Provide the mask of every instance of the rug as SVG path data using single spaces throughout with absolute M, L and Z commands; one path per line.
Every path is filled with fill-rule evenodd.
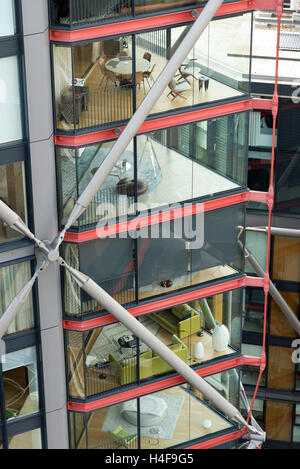
M 90 366 L 94 356 L 96 362 L 105 362 L 109 360 L 109 354 L 113 354 L 118 359 L 127 358 L 132 357 L 135 353 L 135 349 L 130 349 L 122 348 L 122 354 L 120 354 L 120 346 L 118 343 L 118 339 L 123 335 L 132 334 L 122 323 L 116 323 L 104 327 L 92 348 L 87 359 Z M 145 316 L 140 318 L 140 322 L 155 336 L 158 332 L 160 326 L 149 317 Z M 139 351 L 140 349 L 140 354 L 149 350 L 148 346 L 140 342 Z
M 167 403 L 167 411 L 161 423 L 153 426 L 159 430 L 159 438 L 168 440 L 172 440 L 177 421 L 181 411 L 184 400 L 184 397 L 171 395 L 162 393 L 158 395 Z M 102 427 L 102 431 L 113 431 L 119 424 L 125 430 L 133 434 L 137 434 L 137 427 L 127 422 L 121 413 L 122 404 L 113 406 L 109 409 Z M 153 427 L 140 427 L 141 436 L 151 437 L 150 429 Z

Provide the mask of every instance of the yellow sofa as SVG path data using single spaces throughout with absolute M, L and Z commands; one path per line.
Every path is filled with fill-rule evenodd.
M 156 322 L 162 327 L 170 333 L 175 335 L 182 339 L 195 333 L 199 331 L 204 325 L 203 320 L 202 322 L 201 314 L 189 305 L 187 304 L 183 304 L 174 307 L 170 309 L 160 311 L 150 314 L 151 319 Z
M 150 350 L 140 355 L 140 379 L 144 379 L 149 377 L 158 375 L 173 370 L 161 357 L 151 350 Z M 137 357 L 130 358 L 119 361 L 115 358 L 113 354 L 109 354 L 109 358 L 110 362 L 115 364 L 120 380 L 120 385 L 125 385 L 137 380 Z M 176 335 L 172 335 L 172 344 L 168 345 L 171 350 L 186 363 L 188 362 L 188 356 L 189 354 L 187 346 L 183 343 L 180 340 Z

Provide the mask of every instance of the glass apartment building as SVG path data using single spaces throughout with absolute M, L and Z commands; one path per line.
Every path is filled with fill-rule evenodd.
M 170 82 L 85 211 L 67 231 L 59 252 L 70 266 L 89 276 L 165 345 L 247 417 L 239 394 L 242 381 L 251 400 L 261 364 L 264 291 L 262 279 L 257 277 L 243 256 L 243 244 L 250 248 L 266 268 L 266 235 L 246 230 L 247 226 L 265 226 L 271 155 L 270 130 L 274 73 L 268 65 L 269 79 L 264 78 L 258 55 L 276 55 L 276 43 L 272 35 L 267 53 L 257 36 L 274 32 L 257 17 L 271 6 L 237 1 L 223 3 Z M 128 122 L 143 101 L 195 21 L 194 9 L 200 12 L 206 2 L 167 0 L 38 0 L 4 0 L 4 15 L 0 25 L 0 198 L 21 216 L 38 238 L 50 241 L 64 228 L 76 202 L 110 152 Z M 81 289 L 68 271 L 51 262 L 4 337 L 0 373 L 0 448 L 125 449 L 238 448 L 243 441 L 243 428 L 218 410 L 210 400 L 189 383 L 100 304 Z M 266 447 L 299 447 L 299 368 L 290 360 L 291 340 L 297 336 L 287 325 L 276 303 L 268 298 L 267 365 L 252 413 L 267 433 Z M 276 226 L 299 229 L 297 173 L 297 126 L 291 127 L 299 108 L 287 106 L 286 88 L 281 88 L 277 132 L 274 214 Z M 0 222 L 0 260 L 1 316 L 20 289 L 32 277 L 37 261 L 34 245 Z M 298 240 L 274 236 L 271 249 L 271 278 L 299 318 Z M 215 344 L 213 330 L 220 325 L 228 330 L 228 340 L 220 350 Z M 280 429 L 280 418 L 289 412 L 289 421 Z M 264 12 L 276 20 L 275 12 Z

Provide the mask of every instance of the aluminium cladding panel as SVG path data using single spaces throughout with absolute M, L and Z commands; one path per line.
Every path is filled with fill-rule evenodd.
M 32 35 L 42 33 L 49 28 L 48 9 L 48 0 L 21 0 L 22 6 L 22 10 L 23 32 L 24 36 Z
M 39 141 L 47 139 L 52 135 L 53 129 L 52 89 L 51 78 L 50 52 L 49 41 L 49 31 L 45 30 L 44 32 L 27 36 L 24 37 L 25 66 L 27 101 L 29 138 L 30 142 Z

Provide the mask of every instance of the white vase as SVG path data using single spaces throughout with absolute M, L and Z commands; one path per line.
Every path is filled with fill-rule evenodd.
M 204 355 L 204 349 L 203 345 L 201 341 L 196 341 L 194 345 L 194 358 L 198 359 L 202 359 Z
M 213 331 L 212 334 L 212 344 L 215 351 L 222 352 L 226 350 L 228 346 L 229 340 L 229 333 L 228 328 L 224 325 L 217 325 Z

